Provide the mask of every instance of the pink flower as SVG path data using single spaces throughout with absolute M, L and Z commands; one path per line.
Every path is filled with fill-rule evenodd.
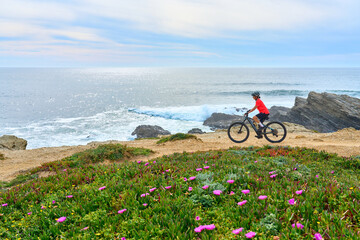
M 237 205 L 241 206 L 245 204 L 246 204 L 247 200 L 245 200 L 237 203 L 239 204 Z
M 146 207 L 146 206 L 149 204 L 145 203 L 142 205 Z
M 293 198 L 289 200 L 288 201 L 290 205 L 294 205 L 295 203 L 295 199 Z
M 157 161 L 153 161 L 154 165 L 156 162 Z
M 184 177 L 184 181 L 187 181 L 187 179 L 188 178 Z
M 210 167 L 209 166 L 205 166 L 204 169 L 209 169 Z M 206 162 L 205 161 L 205 163 L 206 163 Z
M 210 186 L 206 185 L 201 188 L 205 189 L 210 188 L 208 187 Z
M 242 190 L 241 192 L 244 194 L 246 194 L 250 193 L 250 190 Z
M 316 178 L 320 177 L 318 176 L 320 175 L 316 175 Z
M 213 224 L 209 225 L 206 225 L 204 226 L 206 230 L 211 230 L 215 229 L 215 225 Z
M 147 195 L 145 194 L 141 194 L 141 197 L 145 197 Z
M 146 164 L 145 162 L 145 166 L 148 166 L 149 165 L 148 161 Z
M 169 172 L 170 172 L 170 169 L 168 169 L 164 171 Z
M 240 233 L 241 231 L 242 233 L 243 228 L 238 228 L 240 229 L 236 229 L 231 232 L 235 234 L 236 234 L 236 235 Z
M 259 161 L 254 161 L 254 163 L 257 163 Z
M 252 238 L 256 236 L 256 233 L 254 232 L 248 232 L 250 233 L 245 234 L 246 238 Z
M 151 194 L 149 193 L 144 194 L 147 196 Z
M 304 225 L 300 224 L 301 223 L 296 223 L 296 227 L 302 229 L 304 228 Z M 295 224 L 292 224 L 292 227 L 295 228 Z
M 201 219 L 199 216 L 196 216 L 195 220 L 197 221 Z
M 316 233 L 314 236 L 315 240 L 322 240 L 323 239 L 320 233 Z
M 119 210 L 118 213 L 121 214 L 126 211 L 128 210 L 126 209 L 121 209 L 123 210 Z
M 275 173 L 275 172 L 276 171 L 272 171 L 268 173 L 271 175 Z
M 274 174 L 270 176 L 270 178 L 274 178 L 278 175 L 276 174 Z
M 213 164 L 211 165 L 215 167 L 215 164 Z
M 126 238 L 124 237 L 122 237 L 121 240 L 126 240 Z
M 51 202 L 54 204 L 57 202 L 54 200 Z
M 139 164 L 143 161 L 138 160 L 140 161 L 137 161 L 138 165 Z
M 3 206 L 1 207 L 5 207 L 9 205 L 6 203 L 1 205 Z
M 303 191 L 304 190 L 300 190 L 295 192 L 297 195 L 301 195 Z
M 213 194 L 218 195 L 219 195 L 223 192 L 220 190 L 215 190 L 214 189 Z
M 42 206 L 41 209 L 46 209 L 46 207 L 44 206 Z
M 73 196 L 74 195 L 70 195 L 66 196 L 66 198 L 72 198 Z
M 30 215 L 33 214 L 31 213 L 33 212 L 30 212 L 26 214 Z
M 169 189 L 173 186 L 167 186 L 164 188 Z
M 66 219 L 66 217 L 59 217 L 61 218 L 57 219 L 57 223 L 58 221 L 60 223 L 65 221 Z
M 234 180 L 229 180 L 226 182 L 230 184 L 234 183 Z
M 205 229 L 207 230 L 211 230 L 215 229 L 215 225 L 213 224 L 209 225 L 201 225 L 193 230 L 195 230 L 195 232 L 200 232 Z
M 230 193 L 230 195 L 234 195 L 235 194 L 232 190 Z
M 82 229 L 81 230 L 81 231 L 86 230 L 90 227 L 86 227 Z
M 205 163 L 206 165 L 208 161 L 205 161 Z
M 332 174 L 334 174 L 334 171 L 331 171 Z
M 196 232 L 200 232 L 205 228 L 202 226 L 200 226 L 196 228 L 193 230 Z
M 197 168 L 196 171 L 202 171 L 204 169 L 200 168 Z
M 259 198 L 261 200 L 263 200 L 267 198 L 267 196 L 265 195 L 260 195 Z
M 188 191 L 192 191 L 193 189 L 194 188 L 190 187 L 189 186 Z
M 156 190 L 158 188 L 154 187 L 156 188 L 152 188 L 148 191 L 152 192 Z
M 102 187 L 99 188 L 100 191 L 106 188 L 106 186 L 104 186 Z
M 190 177 L 189 180 L 191 180 L 191 181 L 196 179 L 196 177 L 194 176 Z
M 67 169 L 63 169 L 63 171 L 67 171 Z
M 294 171 L 298 170 L 296 169 L 298 168 L 294 168 Z

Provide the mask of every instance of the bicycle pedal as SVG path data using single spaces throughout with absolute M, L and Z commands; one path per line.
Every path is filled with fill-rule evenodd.
M 261 135 L 256 135 L 255 137 L 259 139 L 263 138 L 263 136 Z

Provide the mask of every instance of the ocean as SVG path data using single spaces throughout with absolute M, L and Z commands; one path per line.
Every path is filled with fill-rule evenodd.
M 272 105 L 292 107 L 296 96 L 306 97 L 310 91 L 344 94 L 360 98 L 360 68 L 192 68 L 0 68 L 0 135 L 14 135 L 28 140 L 28 149 L 68 145 L 82 145 L 94 141 L 119 140 L 133 140 L 135 136 L 130 135 L 139 124 L 158 125 L 172 133 L 186 132 L 193 128 L 199 128 L 208 133 L 212 130 L 201 124 L 214 112 L 242 115 L 245 110 L 254 107 L 254 101 L 251 96 L 251 92 L 260 91 L 262 99 L 269 109 Z

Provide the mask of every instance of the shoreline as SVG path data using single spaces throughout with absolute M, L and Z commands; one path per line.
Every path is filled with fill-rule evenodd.
M 128 141 L 116 141 L 92 142 L 86 145 L 52 147 L 48 147 L 26 150 L 17 150 L 13 151 L 7 150 L 0 150 L 5 156 L 5 160 L 0 160 L 0 181 L 9 181 L 15 178 L 18 174 L 26 172 L 45 163 L 60 160 L 75 153 L 96 147 L 102 144 L 111 143 L 117 143 L 133 147 L 141 147 L 148 148 L 154 151 L 154 154 L 147 156 L 135 158 L 136 160 L 146 161 L 158 157 L 178 152 L 189 152 L 218 150 L 227 149 L 231 147 L 241 147 L 270 145 L 279 146 L 304 147 L 311 148 L 321 151 L 322 150 L 342 156 L 347 157 L 360 155 L 360 130 L 349 128 L 344 129 L 331 133 L 316 133 L 301 126 L 294 124 L 287 124 L 288 134 L 285 140 L 281 143 L 273 144 L 263 139 L 256 139 L 253 132 L 250 133 L 250 137 L 246 142 L 239 144 L 234 143 L 228 138 L 226 130 L 218 130 L 214 132 L 202 134 L 194 134 L 199 139 L 190 139 L 173 142 L 169 142 L 162 144 L 156 144 L 157 139 L 147 139 Z M 134 161 L 135 159 L 130 159 L 130 161 Z

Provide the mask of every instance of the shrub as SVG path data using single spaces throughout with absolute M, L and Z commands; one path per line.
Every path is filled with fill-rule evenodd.
M 180 133 L 178 133 L 167 137 L 161 138 L 158 142 L 157 140 L 157 144 L 166 143 L 164 142 L 173 141 L 188 139 L 198 139 L 195 135 Z

